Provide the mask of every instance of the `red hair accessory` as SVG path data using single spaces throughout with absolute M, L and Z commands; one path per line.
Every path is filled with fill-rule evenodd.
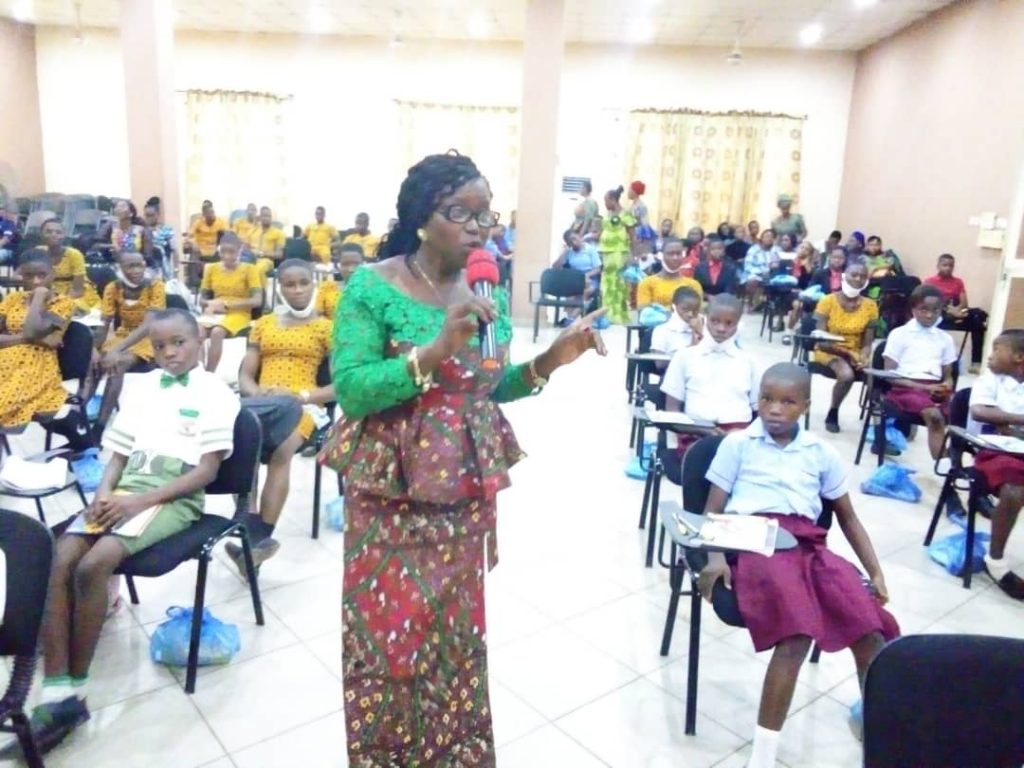
M 631 191 L 638 195 L 643 195 L 646 190 L 646 185 L 642 181 L 636 180 L 631 183 L 630 187 Z

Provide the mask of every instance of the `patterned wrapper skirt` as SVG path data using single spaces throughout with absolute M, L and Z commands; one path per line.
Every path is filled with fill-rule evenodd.
M 425 768 L 429 766 L 495 766 L 495 759 L 488 691 L 484 601 L 485 543 L 493 544 L 495 512 L 494 499 L 467 499 L 453 506 L 389 499 L 350 490 L 346 498 L 347 523 L 343 583 L 343 675 L 349 763 L 352 768 Z
M 629 299 L 629 288 L 620 273 L 628 264 L 630 257 L 630 253 L 601 253 L 603 266 L 601 279 L 602 305 L 607 308 L 607 318 L 611 323 L 620 324 L 626 324 L 630 320 L 628 303 Z
M 1005 484 L 1024 485 L 1024 456 L 1016 455 L 996 451 L 980 450 L 975 457 L 974 470 L 981 474 L 990 490 L 996 493 Z
M 824 652 L 833 652 L 849 647 L 870 632 L 879 631 L 887 641 L 897 637 L 899 629 L 895 619 L 884 609 L 862 583 L 860 574 L 853 565 L 827 548 L 825 530 L 806 518 L 794 515 L 764 515 L 778 520 L 781 527 L 793 534 L 798 542 L 794 549 L 776 551 L 770 558 L 754 553 L 738 553 L 732 568 L 733 583 L 740 612 L 748 628 L 756 650 L 760 652 L 774 647 L 780 640 L 793 636 L 810 636 Z

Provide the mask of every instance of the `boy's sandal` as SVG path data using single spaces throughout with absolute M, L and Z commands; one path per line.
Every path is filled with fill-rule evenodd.
M 985 568 L 986 574 L 995 581 L 996 585 L 1005 593 L 1013 599 L 1024 601 L 1024 580 L 1011 571 L 1007 572 L 1002 578 L 996 580 L 989 571 L 986 563 Z

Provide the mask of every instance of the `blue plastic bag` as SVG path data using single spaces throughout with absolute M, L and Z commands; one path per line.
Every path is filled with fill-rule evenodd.
M 648 327 L 653 327 L 665 323 L 671 316 L 671 312 L 660 305 L 650 305 L 642 309 L 638 315 L 638 323 L 643 326 Z
M 798 279 L 790 275 L 777 275 L 770 278 L 769 284 L 773 286 L 790 287 L 795 287 L 798 283 Z
M 94 394 L 86 404 L 85 409 L 87 418 L 91 421 L 96 419 L 99 413 L 102 402 L 102 396 L 98 394 Z
M 966 530 L 961 530 L 946 537 L 933 541 L 928 547 L 928 554 L 931 559 L 945 568 L 950 574 L 958 576 L 962 573 L 965 559 L 966 541 Z M 973 546 L 973 553 L 971 565 L 971 572 L 980 572 L 984 567 L 984 560 L 987 550 L 986 544 L 990 541 L 991 537 L 988 533 L 976 531 Z
M 333 530 L 340 531 L 345 531 L 345 525 L 344 496 L 340 496 L 330 501 L 326 506 L 326 525 Z
M 866 480 L 860 486 L 862 492 L 871 495 L 875 495 L 915 503 L 919 501 L 922 495 L 922 491 L 913 481 L 910 476 L 915 471 L 904 466 L 889 462 L 885 462 Z
M 150 654 L 152 661 L 172 666 L 187 666 L 193 609 L 173 605 L 165 611 L 170 618 L 157 627 L 150 640 Z M 239 632 L 235 625 L 225 623 L 213 616 L 209 609 L 204 608 L 202 617 L 198 661 L 199 666 L 227 664 L 241 648 Z
M 645 276 L 644 272 L 637 266 L 628 266 L 621 271 L 620 276 L 623 281 L 630 284 L 638 284 Z
M 908 446 L 906 438 L 902 431 L 896 425 L 896 421 L 893 417 L 886 420 L 885 434 L 887 454 L 891 453 L 898 455 L 906 451 Z M 875 430 L 877 425 L 870 425 L 868 432 L 867 439 L 869 443 L 873 444 L 875 439 Z
M 70 462 L 72 470 L 84 492 L 88 493 L 96 491 L 100 484 L 105 470 L 105 463 L 100 461 L 97 448 L 88 448 L 80 454 L 79 458 L 75 459 Z
M 634 455 L 626 469 L 625 474 L 632 479 L 644 480 L 647 476 L 649 467 L 653 456 L 657 448 L 656 442 L 645 442 L 642 451 L 642 458 L 638 457 Z

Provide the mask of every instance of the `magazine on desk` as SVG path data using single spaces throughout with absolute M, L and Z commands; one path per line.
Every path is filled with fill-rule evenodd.
M 977 440 L 994 448 L 1001 451 L 1018 454 L 1024 454 L 1024 441 L 1020 438 L 1010 435 L 984 434 L 975 436 Z
M 779 527 L 778 521 L 757 515 L 709 514 L 705 516 L 694 516 L 690 517 L 703 517 L 699 530 L 685 518 L 678 515 L 675 516 L 681 534 L 690 537 L 691 546 L 708 546 L 725 549 L 752 552 L 768 556 L 772 555 L 775 550 Z

